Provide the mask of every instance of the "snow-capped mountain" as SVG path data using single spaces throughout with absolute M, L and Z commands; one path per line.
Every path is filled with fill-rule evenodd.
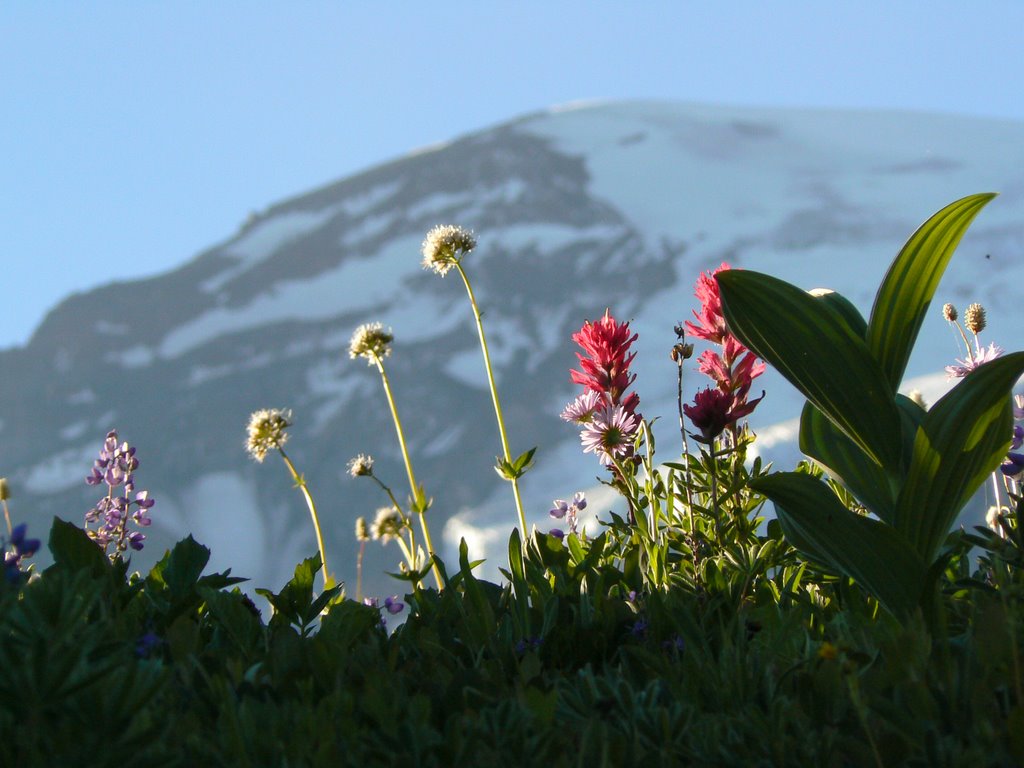
M 982 301 L 989 312 L 987 339 L 1014 349 L 1013 329 L 1024 328 L 1024 307 L 1015 294 L 1024 272 L 1024 123 L 925 114 L 754 109 L 640 102 L 573 105 L 527 116 L 402 158 L 273 206 L 250 220 L 232 237 L 162 276 L 107 286 L 67 298 L 48 315 L 26 347 L 0 351 L 0 473 L 10 478 L 12 514 L 42 535 L 54 514 L 79 523 L 98 493 L 82 481 L 110 428 L 138 447 L 137 484 L 156 498 L 149 544 L 134 560 L 143 568 L 189 531 L 213 550 L 212 566 L 251 577 L 255 586 L 279 586 L 316 545 L 305 507 L 277 456 L 255 465 L 243 450 L 246 419 L 256 408 L 285 407 L 295 411 L 289 452 L 319 503 L 333 569 L 351 583 L 355 573 L 354 521 L 387 501 L 370 481 L 348 477 L 345 462 L 359 452 L 375 456 L 377 474 L 404 498 L 404 471 L 377 371 L 347 356 L 348 339 L 358 324 L 380 320 L 396 335 L 388 367 L 419 478 L 432 498 L 431 527 L 451 558 L 460 536 L 468 537 L 473 554 L 502 563 L 505 538 L 517 520 L 510 491 L 491 469 L 500 447 L 470 308 L 458 276 L 439 277 L 420 268 L 419 243 L 435 224 L 456 223 L 475 231 L 480 242 L 465 264 L 482 308 L 514 455 L 537 445 L 536 466 L 521 482 L 530 522 L 546 528 L 550 500 L 593 486 L 602 469 L 557 414 L 575 392 L 567 373 L 575 362 L 570 334 L 608 309 L 638 332 L 635 385 L 645 417 L 657 416 L 658 454 L 667 461 L 679 455 L 673 327 L 693 310 L 692 286 L 699 272 L 723 263 L 771 273 L 806 288 L 834 287 L 867 313 L 887 265 L 916 227 L 939 208 L 971 192 L 1000 191 L 966 235 L 939 290 L 933 319 L 926 324 L 907 374 L 932 402 L 945 384 L 942 370 L 960 351 L 937 306 Z M 768 394 L 751 419 L 764 453 L 786 469 L 797 460 L 791 430 L 803 399 L 771 373 L 759 381 Z M 370 589 L 399 591 L 380 574 L 394 569 L 400 553 L 370 544 L 365 569 Z M 702 383 L 693 365 L 685 372 L 688 398 Z M 590 509 L 606 509 L 610 501 L 597 494 Z

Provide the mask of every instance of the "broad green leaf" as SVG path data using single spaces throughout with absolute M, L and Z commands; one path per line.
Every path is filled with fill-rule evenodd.
M 71 523 L 54 517 L 49 535 L 48 545 L 56 565 L 73 570 L 87 570 L 96 575 L 109 571 L 111 565 L 103 549 L 90 539 L 85 531 Z
M 907 478 L 898 500 L 895 524 L 908 538 L 925 559 L 931 560 L 963 506 L 1003 459 L 1009 446 L 1012 427 L 1010 393 L 1014 384 L 1024 372 L 1024 352 L 1016 352 L 985 364 L 970 373 L 927 412 L 917 432 Z
M 728 270 L 717 273 L 724 315 L 731 331 L 748 347 L 774 367 L 832 422 L 874 461 L 889 471 L 897 471 L 901 455 L 899 415 L 894 400 L 894 391 L 889 385 L 863 339 L 857 335 L 843 315 L 822 301 L 786 282 L 762 273 L 744 270 Z
M 790 543 L 807 556 L 853 579 L 878 599 L 881 604 L 897 617 L 904 618 L 914 611 L 920 603 L 927 570 L 926 565 L 903 536 L 885 523 L 852 513 L 841 504 L 833 492 L 821 481 L 800 473 L 778 473 L 751 481 L 751 487 L 773 501 L 784 533 Z
M 865 338 L 867 331 L 867 323 L 857 308 L 847 298 L 832 290 L 819 288 L 808 291 L 809 295 L 826 304 L 842 316 L 851 330 L 861 338 Z
M 800 422 L 799 444 L 800 450 L 827 470 L 831 476 L 840 482 L 863 504 L 885 522 L 891 524 L 896 504 L 896 495 L 884 470 L 874 462 L 851 440 L 847 437 L 813 405 L 808 402 L 804 407 Z
M 969 196 L 950 204 L 929 218 L 910 238 L 890 267 L 877 293 L 868 326 L 867 343 L 872 353 L 880 363 L 890 386 L 895 389 L 901 381 L 915 341 L 935 291 L 950 259 L 962 236 L 978 212 L 995 194 L 987 193 Z

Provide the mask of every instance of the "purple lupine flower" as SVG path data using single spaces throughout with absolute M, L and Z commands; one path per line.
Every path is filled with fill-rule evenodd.
M 152 654 L 164 641 L 150 629 L 136 640 L 135 653 L 136 657 L 141 658 L 149 658 Z
M 405 608 L 405 604 L 399 600 L 398 596 L 396 595 L 385 598 L 384 607 L 389 613 L 393 615 L 401 612 Z
M 1007 454 L 1007 460 L 999 467 L 1002 474 L 1011 479 L 1019 481 L 1024 473 L 1024 454 L 1012 452 Z
M 4 574 L 7 581 L 12 584 L 20 583 L 26 574 L 22 569 L 22 561 L 33 556 L 40 547 L 40 540 L 26 538 L 27 524 L 22 523 L 14 527 L 8 540 L 2 543 Z
M 147 491 L 135 491 L 134 473 L 139 466 L 135 448 L 126 442 L 119 443 L 116 430 L 112 430 L 107 435 L 89 476 L 84 479 L 88 485 L 107 484 L 107 494 L 85 513 L 86 533 L 106 552 L 113 543 L 114 551 L 110 557 L 117 557 L 129 548 L 138 552 L 144 547 L 145 535 L 139 531 L 128 531 L 129 520 L 139 527 L 148 527 L 152 522 L 147 513 L 154 504 Z M 96 525 L 96 529 L 90 529 L 90 525 Z
M 549 516 L 555 519 L 566 521 L 570 533 L 578 534 L 578 515 L 580 511 L 586 508 L 587 504 L 584 492 L 576 492 L 571 503 L 560 499 L 552 501 L 553 506 L 549 511 Z M 551 535 L 563 540 L 565 532 L 557 528 L 549 531 Z
M 521 639 L 517 641 L 514 647 L 515 653 L 518 655 L 522 655 L 529 650 L 536 650 L 541 646 L 543 641 L 541 637 L 536 636 L 526 639 Z
M 1015 425 L 1013 428 L 1010 450 L 1018 450 L 1024 443 L 1024 428 L 1020 425 Z

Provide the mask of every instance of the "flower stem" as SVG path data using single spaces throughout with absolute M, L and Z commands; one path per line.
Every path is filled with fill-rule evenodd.
M 319 519 L 314 500 L 308 490 L 305 479 L 297 471 L 294 465 L 283 449 L 278 445 L 277 447 L 294 481 L 303 494 L 310 512 L 321 560 L 325 590 L 331 588 L 334 584 L 334 580 L 330 573 L 327 561 L 325 548 Z
M 419 517 L 427 551 L 429 557 L 433 557 L 435 553 L 425 515 L 426 503 L 422 489 L 418 486 L 409 456 L 402 426 L 395 403 L 387 374 L 380 356 L 373 354 L 372 358 L 380 373 L 386 396 L 393 419 L 410 486 L 414 508 Z M 438 589 L 442 590 L 442 582 L 439 570 L 434 562 L 432 569 Z
M 463 280 L 469 297 L 477 327 L 484 359 L 486 372 L 489 384 L 498 425 L 505 461 L 510 465 L 513 460 L 510 451 L 498 394 L 496 386 L 487 343 L 480 312 L 468 278 L 460 262 L 456 262 L 455 266 Z M 523 507 L 518 486 L 518 477 L 512 477 L 511 482 L 523 540 L 525 542 L 528 534 Z

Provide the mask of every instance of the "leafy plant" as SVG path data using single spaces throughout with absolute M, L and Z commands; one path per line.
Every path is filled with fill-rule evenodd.
M 751 486 L 773 501 L 786 537 L 807 556 L 859 582 L 891 612 L 904 620 L 920 606 L 930 611 L 937 581 L 944 564 L 942 549 L 949 528 L 973 493 L 1006 456 L 1012 424 L 1009 390 L 1024 371 L 1024 353 L 1010 354 L 976 368 L 928 411 L 896 392 L 938 282 L 965 230 L 993 194 L 968 196 L 940 210 L 919 228 L 897 256 L 879 288 L 869 322 L 843 297 L 831 291 L 808 293 L 774 277 L 751 271 L 727 271 L 717 274 L 724 314 L 732 333 L 773 366 L 807 397 L 800 425 L 800 448 L 843 484 L 877 519 L 852 512 L 822 481 L 801 473 L 783 472 L 752 481 Z

